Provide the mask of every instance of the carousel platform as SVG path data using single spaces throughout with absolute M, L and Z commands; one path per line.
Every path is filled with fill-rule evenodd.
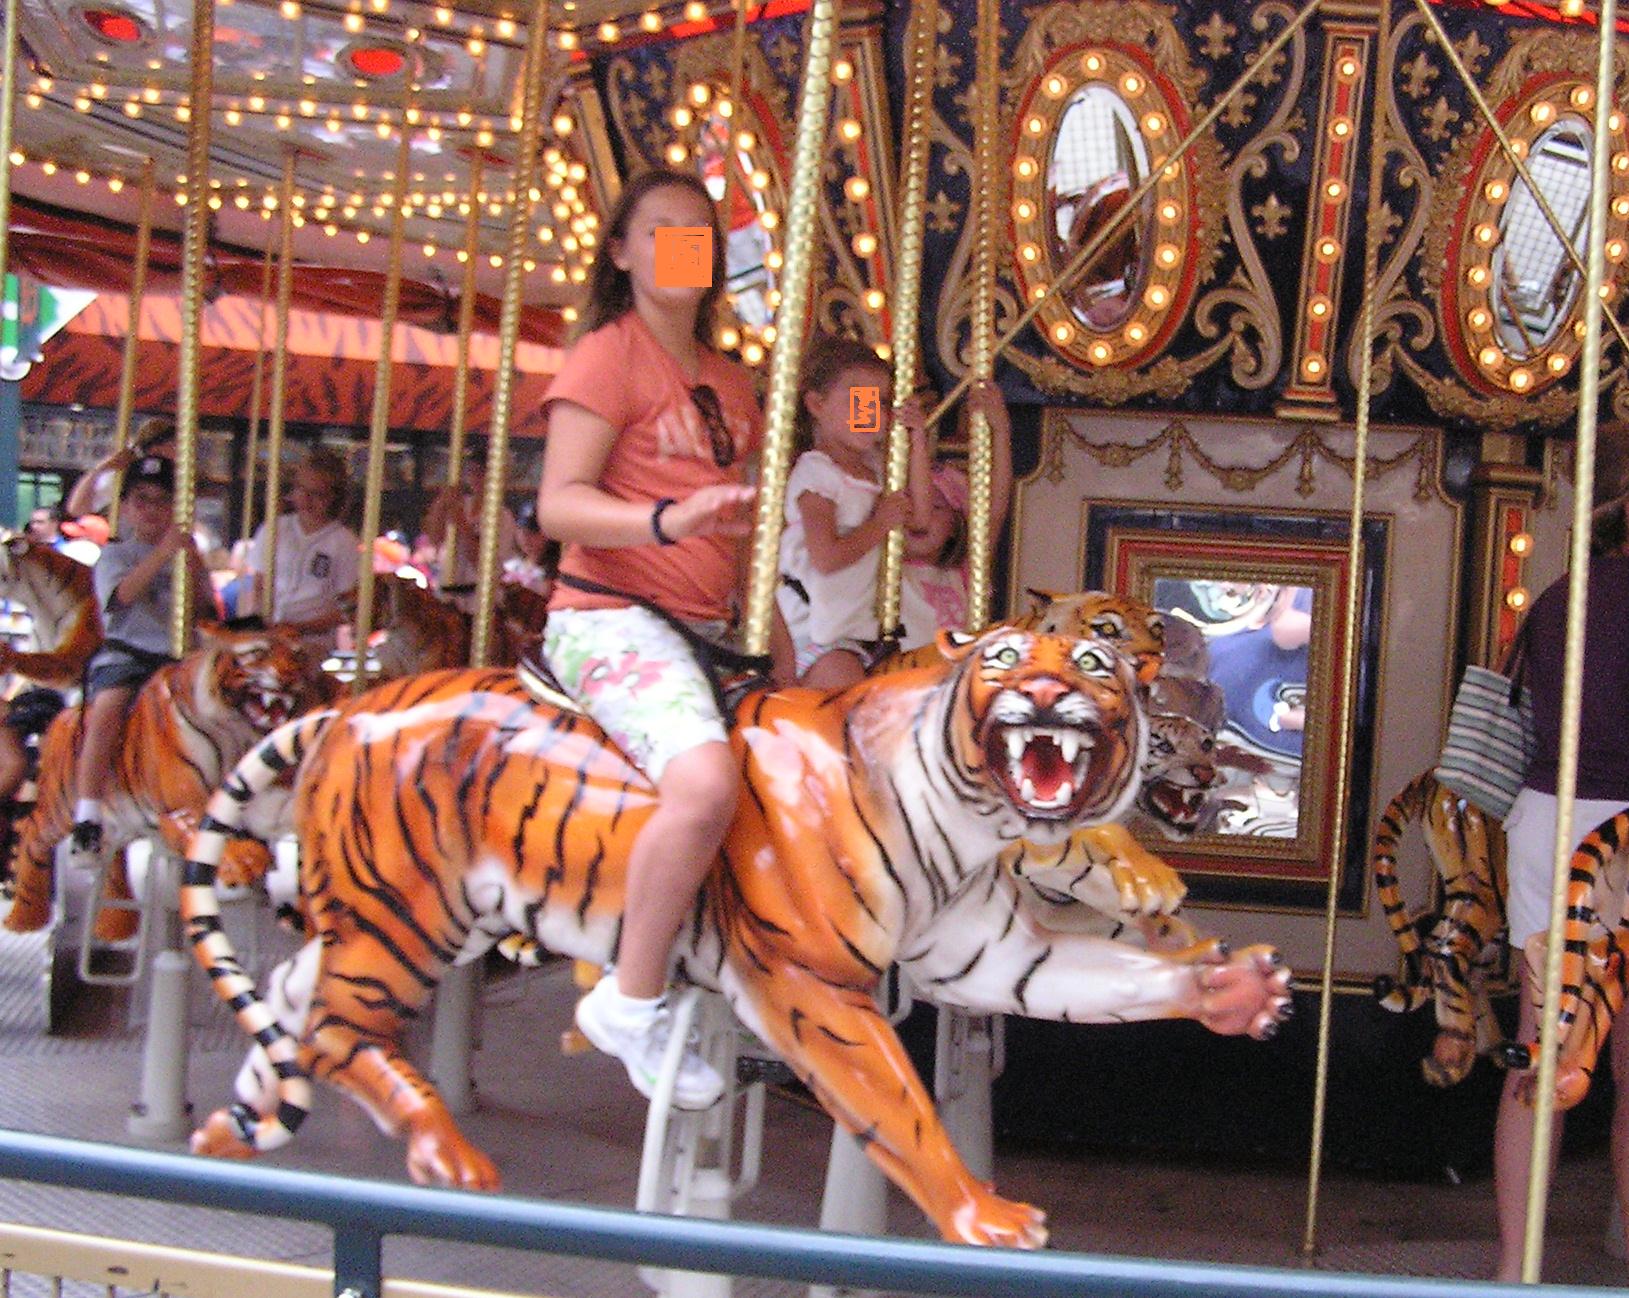
M 632 1206 L 645 1112 L 617 1063 L 596 1054 L 565 1057 L 558 1047 L 576 993 L 564 966 L 487 976 L 480 991 L 474 1103 L 464 1130 L 500 1164 L 509 1194 L 621 1207 Z M 1300 1267 L 1306 1184 L 1300 1168 L 1248 1160 L 1048 1151 L 1002 1143 L 998 1121 L 997 1180 L 1004 1192 L 1047 1207 L 1055 1247 L 1096 1253 Z M 126 1124 L 141 1069 L 140 990 L 83 992 L 67 1001 L 55 1034 L 47 1035 L 42 980 L 51 953 L 44 939 L 0 934 L 0 1126 L 135 1146 Z M 1489 1177 L 1398 1179 L 1336 1169 L 1322 1185 L 1317 1269 L 1467 1279 L 1487 1277 L 1496 1233 Z M 331 1246 L 323 1228 L 0 1180 L 0 1220 L 318 1264 Z M 389 1273 L 562 1298 L 599 1298 L 646 1293 L 632 1268 L 618 1264 L 389 1239 L 384 1259 Z M 767 1103 L 762 1180 L 735 1208 L 739 1219 L 813 1227 L 818 1217 L 831 1123 L 801 1095 L 772 1089 Z M 1566 1156 L 1552 1202 L 1546 1279 L 1573 1284 L 1626 1285 L 1629 1265 L 1608 1255 L 1603 1239 L 1611 1191 L 1604 1150 Z M 293 1145 L 269 1158 L 274 1165 L 394 1180 L 405 1180 L 401 1146 L 381 1136 L 361 1110 L 336 1093 L 321 1089 L 317 1108 Z M 194 972 L 190 996 L 191 1042 L 187 1094 L 197 1116 L 225 1102 L 245 1048 L 237 1029 Z M 902 1236 L 928 1236 L 917 1209 L 893 1194 L 889 1229 Z M 251 917 L 262 939 L 258 963 L 265 966 L 293 946 L 262 914 Z M 734 1285 L 741 1298 L 802 1293 L 790 1284 L 745 1278 Z M 18 1276 L 10 1293 L 36 1293 Z

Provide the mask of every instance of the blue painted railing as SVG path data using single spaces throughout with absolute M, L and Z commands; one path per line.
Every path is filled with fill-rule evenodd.
M 335 1293 L 377 1298 L 381 1291 L 381 1242 L 385 1235 L 413 1236 L 700 1271 L 936 1295 L 975 1295 L 982 1298 L 1191 1298 L 1198 1295 L 1293 1298 L 1532 1298 L 1532 1287 L 1104 1257 L 1048 1251 L 1022 1252 L 642 1214 L 544 1201 L 431 1189 L 219 1161 L 0 1130 L 0 1177 L 324 1224 L 334 1230 Z M 1544 1294 L 1599 1298 L 1602 1290 L 1546 1286 Z

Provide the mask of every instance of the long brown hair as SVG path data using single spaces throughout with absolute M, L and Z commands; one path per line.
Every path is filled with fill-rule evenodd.
M 875 369 L 885 376 L 885 384 L 891 376 L 890 368 L 870 347 L 846 336 L 817 333 L 810 342 L 804 360 L 796 410 L 794 438 L 794 455 L 810 449 L 814 446 L 814 419 L 802 398 L 812 393 L 824 393 L 845 370 L 862 367 Z
M 659 167 L 640 172 L 624 188 L 607 221 L 600 255 L 595 258 L 589 274 L 587 299 L 573 337 L 578 338 L 616 320 L 634 308 L 635 303 L 630 274 L 615 265 L 610 245 L 626 238 L 633 211 L 646 195 L 660 188 L 681 188 L 693 193 L 705 202 L 713 232 L 713 264 L 712 285 L 703 295 L 699 303 L 693 333 L 699 344 L 714 348 L 713 328 L 716 305 L 722 292 L 725 275 L 724 238 L 714 201 L 698 175 Z

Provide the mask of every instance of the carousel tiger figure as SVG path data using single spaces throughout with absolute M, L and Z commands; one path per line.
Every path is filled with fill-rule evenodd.
M 674 952 L 677 977 L 724 994 L 742 1023 L 771 1045 L 949 1240 L 1035 1247 L 1044 1241 L 1043 1213 L 999 1196 L 963 1165 L 873 992 L 895 961 L 941 1004 L 1084 1023 L 1188 1016 L 1221 1033 L 1269 1036 L 1289 1004 L 1288 973 L 1270 947 L 1173 955 L 1049 929 L 1029 913 L 999 855 L 1019 839 L 1045 845 L 1124 815 L 1134 796 L 1146 739 L 1133 668 L 1107 643 L 1000 628 L 976 638 L 946 637 L 936 665 L 865 680 L 835 695 L 800 688 L 748 694 L 737 703 L 732 741 L 746 787 L 734 825 Z M 406 1136 L 409 1171 L 416 1181 L 493 1189 L 497 1168 L 463 1137 L 435 1089 L 400 1053 L 401 1032 L 443 973 L 517 931 L 560 953 L 603 964 L 612 956 L 622 907 L 628 847 L 655 804 L 654 788 L 589 719 L 539 701 L 513 672 L 445 672 L 394 683 L 279 729 L 248 755 L 214 799 L 191 849 L 181 907 L 199 960 L 264 1054 L 239 1077 L 239 1103 L 214 1113 L 192 1137 L 196 1152 L 242 1156 L 284 1144 L 308 1107 L 313 1074 L 352 1094 L 384 1129 Z M 212 887 L 218 858 L 266 788 L 294 766 L 301 893 L 317 933 L 283 983 L 286 1005 L 277 1016 L 258 998 L 222 932 Z M 1100 900 L 1117 907 L 1127 862 L 1107 862 Z
M 373 627 L 385 635 L 374 650 L 379 682 L 432 671 L 461 667 L 469 663 L 472 628 L 471 617 L 452 603 L 410 579 L 393 573 L 376 576 Z M 494 611 L 491 661 L 494 665 L 513 666 L 541 631 L 548 599 L 516 582 L 503 582 L 498 586 Z M 354 619 L 354 595 L 348 612 Z
M 1423 1078 L 1436 1088 L 1455 1085 L 1469 1074 L 1479 1054 L 1492 1052 L 1495 1059 L 1503 1038 L 1489 1000 L 1488 983 L 1505 978 L 1508 963 L 1505 919 L 1506 845 L 1502 823 L 1441 784 L 1430 770 L 1413 779 L 1387 806 L 1377 822 L 1371 856 L 1376 892 L 1402 955 L 1400 978 L 1377 978 L 1374 991 L 1385 1009 L 1405 1014 L 1433 1002 L 1438 1030 L 1430 1053 L 1420 1061 Z M 1408 824 L 1419 820 L 1434 866 L 1431 907 L 1420 915 L 1411 912 L 1403 897 L 1397 866 L 1398 843 Z
M 1609 1030 L 1624 1001 L 1629 969 L 1629 825 L 1629 813 L 1617 813 L 1582 838 L 1571 859 L 1566 898 L 1558 1023 L 1560 1040 L 1555 1079 L 1555 1103 L 1558 1110 L 1574 1107 L 1588 1092 Z M 1544 934 L 1534 936 L 1523 956 L 1523 972 L 1536 990 L 1535 1004 L 1542 1005 Z M 1537 1042 L 1513 1044 L 1505 1050 L 1506 1066 L 1518 1070 L 1531 1069 L 1539 1054 Z M 1518 1093 L 1531 1104 L 1537 1091 L 1536 1069 L 1519 1080 Z
M 119 850 L 137 837 L 154 836 L 180 857 L 211 793 L 257 740 L 286 721 L 307 703 L 308 671 L 297 634 L 284 628 L 247 632 L 200 626 L 201 647 L 157 672 L 136 694 L 127 717 L 111 796 L 105 801 L 103 850 L 110 862 L 104 886 L 107 899 L 127 901 L 131 895 Z M 55 847 L 71 828 L 82 711 L 76 706 L 59 714 L 46 731 L 41 748 L 38 799 L 32 812 L 20 823 L 12 859 L 14 899 L 4 925 L 13 932 L 35 931 L 49 923 L 52 900 L 52 865 Z M 234 845 L 220 871 L 223 884 L 243 882 L 264 873 L 268 854 L 261 844 L 247 839 Z M 135 924 L 128 911 L 103 910 L 99 936 L 109 940 L 129 936 Z
M 102 643 L 103 631 L 100 612 L 94 593 L 91 568 L 20 532 L 0 540 L 0 598 L 26 608 L 32 620 L 33 650 L 21 651 L 0 644 L 0 673 L 13 672 L 43 686 L 65 691 L 79 686 L 85 666 Z

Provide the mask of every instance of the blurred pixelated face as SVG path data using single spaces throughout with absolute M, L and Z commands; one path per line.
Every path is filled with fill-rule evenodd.
M 325 473 L 309 466 L 301 466 L 295 470 L 288 494 L 291 506 L 303 521 L 324 520 L 331 516 L 335 503 L 333 486 Z
M 173 523 L 173 494 L 157 484 L 143 483 L 131 489 L 124 497 L 124 510 L 135 538 L 146 543 L 155 543 Z
M 58 533 L 57 522 L 51 511 L 44 509 L 36 509 L 31 514 L 27 529 L 30 539 L 45 545 L 55 539 Z

